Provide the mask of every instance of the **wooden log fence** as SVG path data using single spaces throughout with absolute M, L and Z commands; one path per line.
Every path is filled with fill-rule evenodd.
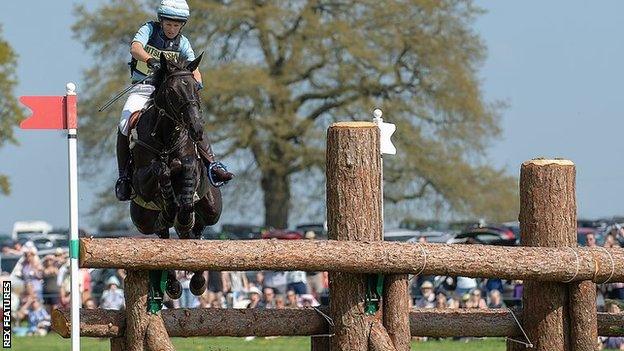
M 318 312 L 310 308 L 300 309 L 197 309 L 168 309 L 161 312 L 168 335 L 174 337 L 226 336 L 233 337 L 258 336 L 308 336 L 329 334 L 328 322 Z M 475 310 L 471 309 L 414 309 L 409 314 L 409 331 L 411 336 L 432 337 L 522 337 L 522 332 L 508 309 Z M 126 312 L 122 311 L 95 309 L 81 309 L 81 322 L 80 331 L 82 337 L 116 338 L 125 336 Z M 597 313 L 598 331 L 599 336 L 624 336 L 624 313 L 601 313 Z M 55 331 L 64 338 L 70 338 L 70 309 L 58 309 L 52 313 L 52 324 Z M 515 316 L 521 320 L 523 311 L 514 311 Z M 325 307 L 320 310 L 327 314 L 330 310 Z
M 382 241 L 381 161 L 379 151 L 379 130 L 375 124 L 363 122 L 336 123 L 329 128 L 327 151 L 327 214 L 330 241 L 278 241 L 274 240 L 222 241 L 129 239 L 80 239 L 80 265 L 86 268 L 125 268 L 130 279 L 126 281 L 126 311 L 81 310 L 81 336 L 111 337 L 111 350 L 174 350 L 168 336 L 240 336 L 305 335 L 314 336 L 311 347 L 313 351 L 339 350 L 368 350 L 401 351 L 409 349 L 410 336 L 501 336 L 524 340 L 524 328 L 528 335 L 527 346 L 533 350 L 594 350 L 596 336 L 624 336 L 624 314 L 597 314 L 594 295 L 595 283 L 624 282 L 624 249 L 576 248 L 576 224 L 575 169 L 572 162 L 564 160 L 530 160 L 522 165 L 520 186 L 522 247 L 398 243 Z M 313 309 L 264 310 L 206 309 L 180 309 L 164 310 L 154 315 L 147 315 L 145 302 L 147 294 L 146 271 L 166 269 L 194 271 L 267 270 L 330 271 L 330 307 L 324 312 L 328 317 Z M 418 310 L 407 313 L 406 274 L 416 274 L 517 279 L 525 280 L 524 309 L 517 320 L 509 310 Z M 367 278 L 368 273 L 385 274 L 385 290 L 377 308 L 371 309 Z M 71 329 L 68 310 L 56 310 L 53 314 L 53 329 L 67 338 Z M 519 350 L 519 344 L 508 342 L 508 350 Z M 327 318 L 334 322 L 330 328 Z
M 598 283 L 624 281 L 624 249 L 586 248 L 513 247 L 454 244 L 424 244 L 389 242 L 318 240 L 281 241 L 277 240 L 244 240 L 226 241 L 158 239 L 87 239 L 80 239 L 80 267 L 101 268 L 122 268 L 139 270 L 176 269 L 192 271 L 205 270 L 283 270 L 325 271 L 355 273 L 413 274 L 461 276 L 562 282 L 590 280 Z M 550 233 L 538 233 L 546 237 Z

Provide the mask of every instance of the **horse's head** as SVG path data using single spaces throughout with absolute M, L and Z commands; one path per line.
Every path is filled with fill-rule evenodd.
M 155 102 L 158 108 L 165 110 L 168 115 L 176 124 L 188 129 L 189 135 L 193 141 L 198 142 L 202 140 L 204 122 L 202 116 L 198 88 L 192 73 L 198 66 L 202 58 L 203 54 L 190 62 L 177 62 L 169 61 L 162 52 L 160 57 L 161 69 L 157 72 L 155 82 L 156 87 Z

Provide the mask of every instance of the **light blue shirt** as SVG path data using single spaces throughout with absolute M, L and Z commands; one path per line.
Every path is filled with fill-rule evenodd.
M 147 44 L 154 30 L 154 26 L 152 22 L 147 22 L 140 28 L 133 38 L 132 42 L 137 42 L 141 43 L 144 48 Z M 179 46 L 180 58 L 184 60 L 191 61 L 195 59 L 195 54 L 189 41 L 184 35 L 180 34 L 180 42 Z M 146 77 L 139 72 L 133 71 L 132 76 L 132 81 L 137 81 Z M 160 49 L 166 49 L 165 47 Z

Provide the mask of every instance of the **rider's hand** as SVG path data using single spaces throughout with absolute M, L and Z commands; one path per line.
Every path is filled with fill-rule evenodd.
M 158 70 L 161 68 L 160 63 L 160 61 L 155 58 L 149 58 L 146 62 L 148 67 L 153 71 L 157 71 Z
M 202 82 L 196 82 L 197 91 L 198 90 L 202 90 L 204 86 L 203 86 Z

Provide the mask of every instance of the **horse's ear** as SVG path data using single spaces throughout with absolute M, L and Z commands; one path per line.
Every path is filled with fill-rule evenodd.
M 168 61 L 164 53 L 162 51 L 160 54 L 160 61 L 161 69 L 162 69 L 166 72 L 168 72 L 169 71 L 168 66 Z
M 198 67 L 202 59 L 204 53 L 202 52 L 196 59 L 192 61 L 186 66 L 187 70 L 191 71 L 191 72 L 195 71 Z

